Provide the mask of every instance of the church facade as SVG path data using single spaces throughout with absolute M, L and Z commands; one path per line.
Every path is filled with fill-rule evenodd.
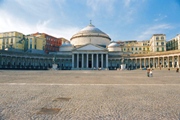
M 120 45 L 116 43 L 111 43 L 111 38 L 106 34 L 96 27 L 90 23 L 89 25 L 71 37 L 70 42 L 63 43 L 61 47 L 60 48 L 59 52 L 55 53 L 58 56 L 63 56 L 61 57 L 66 59 L 62 60 L 61 65 L 57 65 L 61 68 L 65 67 L 63 66 L 67 66 L 71 67 L 71 69 L 75 70 L 86 69 L 84 70 L 93 69 L 109 69 L 110 64 L 111 64 L 109 60 L 112 56 L 119 57 L 124 54 L 130 54 L 127 52 L 122 52 L 121 49 Z M 68 60 L 64 57 L 70 58 L 72 59 Z M 119 64 L 115 66 L 117 67 L 121 65 Z
M 109 69 L 111 70 L 128 68 L 126 69 L 135 69 L 147 67 L 151 68 L 162 67 L 174 67 L 179 67 L 179 61 L 180 53 L 179 51 L 169 52 L 161 52 L 157 54 L 158 53 L 147 54 L 132 54 L 131 52 L 127 52 L 123 51 L 123 47 L 121 44 L 117 44 L 117 42 L 112 42 L 110 37 L 105 33 L 100 30 L 90 23 L 87 27 L 84 28 L 74 35 L 72 37 L 69 42 L 63 43 L 61 47 L 60 48 L 59 52 L 54 53 L 57 57 L 57 62 L 59 69 L 85 70 L 100 69 Z

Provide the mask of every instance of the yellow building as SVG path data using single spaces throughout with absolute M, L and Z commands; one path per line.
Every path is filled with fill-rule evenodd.
M 45 38 L 41 36 L 27 35 L 26 38 L 27 42 L 26 47 L 27 45 L 27 52 L 40 53 L 44 53 L 45 46 L 46 42 L 46 39 Z
M 123 51 L 126 52 L 131 52 L 133 54 L 146 54 L 150 52 L 149 45 L 149 40 L 142 41 L 138 41 L 135 40 L 131 41 L 124 41 Z
M 25 38 L 24 34 L 20 33 L 21 32 L 12 31 L 10 32 L 6 32 L 0 33 L 0 50 L 6 50 L 11 49 L 22 50 L 23 52 L 24 48 L 24 38 Z
M 141 53 L 146 54 L 147 54 L 151 52 L 150 49 L 150 41 L 148 40 L 144 40 L 143 42 L 142 40 L 142 44 L 143 48 L 142 50 L 143 52 Z

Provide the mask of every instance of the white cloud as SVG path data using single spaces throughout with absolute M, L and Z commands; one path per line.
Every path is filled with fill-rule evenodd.
M 137 4 L 140 4 L 146 1 L 147 0 L 123 0 L 125 8 L 126 7 L 131 7 Z
M 174 27 L 168 24 L 158 24 L 160 25 L 155 25 L 146 29 L 145 31 L 141 33 L 141 34 L 138 38 L 138 39 L 143 40 L 149 38 L 154 34 L 158 34 L 163 33 L 166 31 L 164 30 L 171 29 Z
M 164 15 L 164 16 L 160 14 L 159 14 L 157 18 L 153 20 L 156 22 L 160 21 L 168 17 L 166 16 L 168 15 Z
M 124 3 L 125 7 L 129 7 L 132 0 L 124 0 Z
M 0 11 L 0 16 L 1 14 L 0 21 L 1 25 L 0 28 L 0 32 L 16 31 L 20 32 L 24 34 L 29 34 L 37 32 L 43 32 L 51 35 L 57 37 L 63 37 L 67 39 L 70 39 L 74 33 L 78 32 L 81 29 L 77 27 L 62 26 L 55 28 L 54 28 L 48 25 L 52 21 L 49 19 L 41 21 L 38 21 L 38 22 L 34 24 L 30 24 L 25 21 L 24 20 L 12 15 L 5 11 L 1 10 Z
M 123 25 L 127 25 L 133 23 L 135 21 L 136 21 L 137 18 L 139 18 L 140 9 L 141 10 L 146 6 L 145 4 L 145 0 L 122 0 L 121 5 L 120 7 L 119 5 L 119 11 L 118 16 L 119 14 L 117 21 L 118 19 L 119 23 L 123 23 Z
M 97 12 L 98 13 L 102 8 L 105 13 L 103 14 L 111 14 L 113 12 L 113 8 L 114 2 L 117 0 L 87 0 L 86 2 L 87 6 L 91 8 L 92 9 L 92 13 L 87 16 L 92 17 L 96 16 Z

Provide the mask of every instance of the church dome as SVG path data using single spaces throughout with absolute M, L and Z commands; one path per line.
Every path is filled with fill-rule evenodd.
M 117 42 L 112 42 L 112 43 L 108 45 L 108 51 L 121 51 L 122 50 L 120 44 L 116 43 Z
M 72 46 L 72 44 L 68 42 L 66 42 L 62 44 L 61 47 Z
M 59 51 L 71 51 L 73 49 L 73 45 L 71 43 L 67 42 L 64 43 L 60 46 Z
M 114 42 L 110 44 L 109 43 L 108 47 L 119 47 L 120 45 Z
M 90 43 L 99 45 L 103 46 L 107 46 L 110 43 L 111 39 L 107 34 L 103 32 L 99 29 L 95 27 L 95 26 L 90 23 L 87 27 L 84 28 L 74 35 L 73 35 L 71 39 L 70 38 L 71 44 L 73 44 L 75 46 L 79 46 L 84 45 Z

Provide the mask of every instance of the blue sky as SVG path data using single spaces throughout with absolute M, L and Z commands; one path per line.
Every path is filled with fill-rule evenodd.
M 113 41 L 122 40 L 147 40 L 151 38 L 152 34 L 159 34 L 161 33 L 166 34 L 168 40 L 174 37 L 178 34 L 180 34 L 180 0 L 0 0 L 0 32 L 14 31 L 18 31 L 27 34 L 38 32 L 44 32 L 48 34 L 52 35 L 56 37 L 63 37 L 67 39 L 70 39 L 72 35 L 76 33 L 80 30 L 88 25 L 90 20 L 92 20 L 92 24 L 101 30 L 109 35 Z

